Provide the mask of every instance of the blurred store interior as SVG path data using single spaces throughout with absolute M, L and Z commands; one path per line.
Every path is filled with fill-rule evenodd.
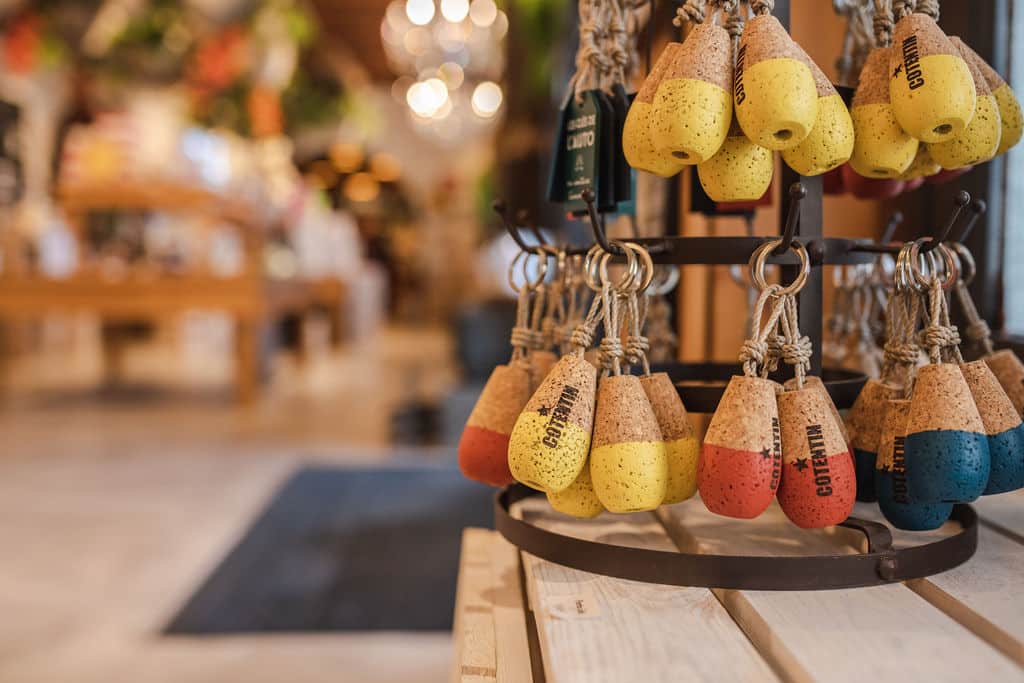
M 437 681 L 447 677 L 460 528 L 491 525 L 491 489 L 459 478 L 454 444 L 493 365 L 507 361 L 516 305 L 505 272 L 518 250 L 490 206 L 499 198 L 552 239 L 587 244 L 590 227 L 544 199 L 553 129 L 576 51 L 576 3 L 562 0 L 0 0 L 0 545 L 0 681 L 246 681 Z M 733 361 L 744 334 L 745 287 L 726 266 L 685 269 L 672 317 L 681 359 Z M 779 224 L 780 184 L 744 218 L 708 218 L 692 208 L 691 177 L 640 180 L 636 193 L 658 199 L 639 205 L 634 227 L 640 234 L 770 235 Z M 908 234 L 945 214 L 950 187 L 928 186 L 892 201 L 826 196 L 829 235 L 877 237 L 895 208 L 903 210 Z M 835 65 L 846 24 L 827 1 L 793 0 L 792 33 L 823 67 Z M 673 3 L 660 3 L 655 46 L 668 38 Z M 970 3 L 949 2 L 942 19 L 956 24 Z M 624 217 L 608 229 L 627 236 L 634 226 Z

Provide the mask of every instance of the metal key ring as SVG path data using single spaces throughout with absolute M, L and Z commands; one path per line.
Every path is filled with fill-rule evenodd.
M 584 272 L 586 283 L 594 292 L 602 292 L 604 284 L 609 282 L 607 266 L 613 256 L 610 252 L 606 252 L 596 244 L 588 251 L 584 265 Z M 633 250 L 624 249 L 627 260 L 626 272 L 618 283 L 614 284 L 613 288 L 619 290 L 628 286 L 637 276 L 637 260 Z
M 894 284 L 896 291 L 900 292 L 917 289 L 914 282 L 909 266 L 911 243 L 907 242 L 901 248 L 897 255 L 893 278 Z
M 768 285 L 765 279 L 764 271 L 769 253 L 782 243 L 782 238 L 768 241 L 758 247 L 750 257 L 749 264 L 752 279 L 756 287 L 761 291 L 767 289 Z M 785 296 L 798 293 L 806 283 L 810 269 L 810 262 L 808 252 L 801 242 L 793 240 L 790 247 L 796 251 L 800 260 L 800 270 L 794 281 L 780 290 L 777 296 Z
M 648 292 L 649 296 L 662 296 L 667 294 L 673 290 L 679 282 L 680 276 L 680 272 L 678 267 L 669 267 L 658 271 L 666 273 L 664 280 L 654 282 Z
M 926 254 L 931 272 L 927 278 L 921 268 L 921 259 L 920 248 L 929 238 L 921 238 L 911 243 L 908 261 L 911 273 L 915 282 L 922 291 L 930 287 L 933 281 L 939 277 L 939 265 L 934 252 L 938 252 L 942 259 L 942 263 L 945 267 L 945 280 L 942 284 L 942 289 L 947 290 L 955 284 L 958 276 L 955 260 L 951 251 L 942 244 Z
M 649 253 L 645 248 L 638 244 L 633 242 L 619 242 L 613 239 L 610 244 L 621 248 L 627 253 L 631 252 L 636 255 L 639 255 L 639 270 L 633 282 L 619 290 L 623 293 L 642 293 L 646 291 L 653 279 L 654 271 L 654 266 L 653 261 Z
M 518 294 L 524 286 L 529 290 L 536 290 L 544 280 L 546 276 L 548 267 L 548 261 L 547 254 L 539 249 L 536 251 L 519 251 L 509 266 L 508 273 L 508 281 L 511 288 Z M 536 279 L 531 282 L 527 269 L 527 265 L 529 261 L 529 256 L 535 256 L 538 260 L 538 270 Z M 522 269 L 523 275 L 523 285 L 517 285 L 515 281 L 515 269 L 521 258 L 523 261 Z
M 946 243 L 948 247 L 952 250 L 957 261 L 957 265 L 960 271 L 960 280 L 965 285 L 970 285 L 973 281 L 976 275 L 976 264 L 972 254 L 968 248 L 959 242 Z

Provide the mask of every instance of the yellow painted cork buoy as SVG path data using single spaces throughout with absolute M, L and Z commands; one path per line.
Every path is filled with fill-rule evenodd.
M 929 151 L 929 145 L 923 144 L 919 144 L 917 152 L 914 159 L 910 165 L 898 178 L 902 180 L 911 180 L 919 178 L 930 177 L 942 171 L 942 167 L 933 159 Z
M 774 165 L 771 151 L 751 141 L 743 132 L 737 123 L 734 123 L 723 145 L 715 155 L 697 166 L 698 177 L 704 190 L 712 200 L 717 202 L 740 201 L 753 201 L 761 198 L 770 186 L 774 169 Z
M 958 37 L 950 37 L 951 41 L 970 68 L 976 96 L 976 105 L 973 118 L 961 134 L 949 140 L 928 145 L 931 157 L 945 169 L 950 170 L 978 164 L 989 160 L 994 157 L 999 147 L 1002 128 L 998 104 L 978 66 L 972 62 L 968 62 L 969 57 L 963 51 L 965 47 Z
M 651 135 L 655 146 L 661 153 L 670 155 L 683 164 L 697 164 L 713 156 L 724 142 L 732 120 L 732 41 L 723 27 L 710 23 L 703 23 L 695 26 L 676 54 L 659 84 L 654 100 L 651 118 Z
M 888 82 L 889 47 L 878 47 L 871 51 L 866 60 L 852 101 L 851 116 L 854 128 L 855 140 L 850 165 L 857 174 L 867 178 L 884 179 L 898 177 L 908 168 L 915 158 L 920 143 L 900 126 L 890 99 L 890 90 Z
M 605 510 L 594 490 L 591 477 L 589 463 L 586 463 L 579 475 L 569 487 L 559 492 L 547 492 L 547 498 L 553 509 L 574 517 L 586 519 L 598 516 Z
M 694 495 L 697 489 L 697 470 L 700 452 L 700 444 L 679 394 L 667 373 L 661 372 L 639 377 L 641 384 L 655 414 L 665 446 L 668 469 L 668 480 L 663 504 L 677 503 L 688 499 Z
M 611 375 L 602 378 L 599 387 L 590 460 L 591 477 L 597 497 L 608 511 L 624 513 L 656 509 L 664 500 L 668 482 L 668 466 L 665 448 L 657 419 L 637 376 L 629 375 Z
M 828 78 L 806 52 L 800 49 L 805 63 L 810 69 L 815 81 L 818 100 L 817 113 L 813 127 L 806 139 L 796 146 L 782 152 L 783 159 L 790 168 L 805 176 L 821 175 L 846 163 L 852 154 L 854 143 L 854 131 L 851 116 L 842 98 Z
M 733 92 L 736 116 L 746 136 L 762 147 L 773 150 L 785 150 L 799 145 L 810 133 L 817 117 L 818 95 L 813 74 L 803 60 L 800 49 L 775 17 L 766 12 L 752 18 L 744 28 L 736 55 Z
M 583 356 L 572 353 L 561 358 L 526 404 L 515 423 L 508 444 L 508 465 L 513 478 L 527 486 L 550 493 L 562 491 L 572 485 L 584 467 L 590 445 L 597 371 Z
M 685 166 L 681 161 L 657 149 L 652 138 L 652 122 L 653 103 L 657 89 L 669 67 L 682 47 L 682 43 L 670 42 L 665 47 L 641 86 L 629 109 L 623 128 L 622 139 L 623 151 L 628 164 L 635 169 L 645 171 L 663 177 L 670 177 L 675 175 Z
M 1017 144 L 1024 133 L 1024 117 L 1022 113 L 1020 104 L 1013 90 L 1003 78 L 983 59 L 969 46 L 961 42 L 960 47 L 961 55 L 967 60 L 969 64 L 973 63 L 982 73 L 999 107 L 1001 126 L 1001 137 L 997 155 L 1001 155 Z
M 974 115 L 976 104 L 975 86 L 969 68 L 957 49 L 930 16 L 915 12 L 900 17 L 896 23 L 893 33 L 889 64 L 889 89 L 894 112 L 901 127 L 910 135 L 924 142 L 936 143 L 954 139 L 963 133 Z

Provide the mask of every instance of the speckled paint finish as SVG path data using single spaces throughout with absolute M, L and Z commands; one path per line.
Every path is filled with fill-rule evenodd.
M 931 18 L 923 14 L 915 13 L 899 20 L 894 28 L 889 67 L 889 83 L 890 97 L 896 117 L 903 129 L 912 136 L 924 142 L 933 143 L 941 142 L 959 137 L 973 117 L 976 103 L 975 87 L 969 68 L 954 45 Z
M 590 456 L 590 468 L 594 489 L 604 507 L 613 512 L 630 512 L 655 509 L 664 500 L 668 479 L 668 465 L 666 451 L 657 419 L 638 377 L 629 375 L 603 377 L 599 385 L 593 440 Z
M 774 167 L 771 151 L 752 142 L 734 127 L 717 153 L 713 157 L 697 166 L 698 177 L 704 190 L 712 200 L 717 202 L 740 201 L 753 201 L 764 195 L 771 183 Z
M 567 488 L 560 492 L 547 494 L 547 498 L 550 504 L 555 510 L 574 517 L 587 519 L 598 516 L 604 509 L 593 488 L 589 465 L 586 465 L 573 483 Z
M 792 148 L 801 143 L 810 133 L 817 117 L 818 95 L 813 73 L 804 62 L 804 54 L 774 16 L 761 14 L 747 22 L 738 47 L 733 94 L 737 118 L 748 138 L 765 148 L 779 151 Z
M 1019 415 L 989 367 L 983 360 L 967 362 L 960 366 L 980 415 L 988 440 L 991 468 L 988 483 L 983 494 L 988 495 L 1002 493 L 1024 487 L 1024 428 Z
M 879 437 L 888 401 L 896 396 L 897 388 L 872 377 L 866 383 L 848 413 L 846 423 L 856 469 L 857 491 L 857 499 L 866 502 L 875 501 L 874 482 L 874 471 Z
M 983 359 L 993 372 L 1017 411 L 1019 415 L 1024 415 L 1024 364 L 1011 349 L 1001 349 Z
M 676 174 L 683 168 L 683 164 L 669 155 L 663 154 L 656 149 L 651 134 L 651 124 L 653 109 L 653 102 L 658 86 L 678 51 L 683 46 L 679 43 L 670 42 L 666 46 L 648 74 L 630 107 L 624 125 L 622 139 L 623 149 L 627 162 L 631 167 L 663 177 L 670 177 Z
M 720 26 L 706 22 L 695 27 L 675 56 L 659 85 L 653 103 L 651 118 L 651 133 L 655 148 L 686 164 L 697 164 L 713 156 L 724 142 L 732 120 L 732 58 L 731 41 L 726 31 Z
M 661 372 L 639 378 L 641 384 L 655 414 L 665 445 L 668 468 L 668 480 L 663 504 L 678 503 L 693 496 L 697 488 L 697 467 L 700 450 L 700 445 L 679 394 L 666 372 Z
M 458 459 L 461 472 L 468 478 L 497 486 L 512 483 L 513 479 L 508 466 L 508 441 L 517 417 L 529 398 L 531 381 L 528 367 L 521 365 L 500 365 L 495 367 L 469 417 L 458 446 Z
M 846 163 L 851 157 L 854 145 L 854 130 L 851 116 L 841 97 L 837 94 L 819 98 L 817 114 L 813 129 L 806 139 L 795 147 L 782 152 L 783 159 L 792 169 L 805 176 L 813 176 L 825 173 Z
M 961 41 L 958 46 L 964 59 L 979 69 L 985 79 L 990 91 L 996 99 L 999 109 L 1002 131 L 997 155 L 1003 154 L 1019 142 L 1024 131 L 1024 118 L 1022 114 L 1020 104 L 1013 91 L 1003 78 L 969 46 Z
M 971 502 L 983 493 L 990 475 L 990 458 L 983 424 L 966 381 L 958 366 L 951 364 L 932 364 L 919 369 L 911 401 L 905 446 L 907 484 L 911 503 Z
M 778 491 L 778 500 L 784 512 L 793 523 L 802 528 L 819 528 L 836 524 L 846 519 L 852 510 L 856 495 L 855 473 L 847 445 L 820 390 L 810 387 L 789 391 L 778 397 L 783 459 L 781 481 Z
M 889 522 L 900 529 L 917 531 L 937 529 L 950 517 L 953 505 L 949 503 L 925 504 L 910 504 L 905 473 L 904 442 L 910 407 L 910 400 L 894 400 L 887 402 L 881 433 L 877 462 L 874 470 L 875 482 L 874 487 L 877 492 L 880 510 Z
M 849 163 L 853 170 L 865 178 L 879 179 L 897 178 L 913 163 L 920 142 L 905 133 L 896 120 L 893 108 L 888 104 L 870 104 L 853 107 L 851 113 L 855 134 L 855 143 Z
M 775 497 L 781 475 L 782 455 L 776 396 L 777 383 L 756 377 L 734 376 L 730 380 L 708 427 L 702 447 L 698 468 L 698 487 L 706 507 L 714 513 L 732 517 L 749 519 L 761 515 Z
M 568 488 L 576 479 L 584 467 L 591 440 L 597 370 L 583 358 L 575 355 L 569 355 L 560 359 L 528 402 L 516 421 L 509 444 L 508 457 L 510 470 L 515 479 L 530 487 L 547 492 L 557 492 Z
M 932 176 L 942 171 L 942 167 L 932 158 L 929 152 L 929 146 L 925 144 L 920 144 L 914 159 L 910 165 L 899 177 L 901 180 L 910 180 Z

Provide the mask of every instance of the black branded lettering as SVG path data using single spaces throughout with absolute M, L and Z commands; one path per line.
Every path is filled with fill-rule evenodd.
M 746 44 L 740 47 L 737 53 L 734 76 L 734 92 L 735 102 L 737 106 L 741 105 L 745 100 L 745 93 L 743 83 L 744 64 L 745 60 Z
M 833 492 L 831 485 L 831 479 L 824 438 L 821 425 L 813 424 L 806 427 L 807 440 L 814 479 L 817 495 L 823 497 L 831 496 Z
M 781 477 L 782 461 L 780 424 L 777 417 L 772 417 L 772 424 L 773 439 L 772 450 L 772 467 L 770 483 L 770 488 L 773 490 L 777 489 Z
M 551 411 L 551 415 L 545 429 L 546 436 L 540 441 L 548 448 L 557 448 L 564 429 L 568 424 L 573 406 L 579 396 L 579 389 L 570 385 L 565 385 L 562 390 L 555 406 Z
M 902 42 L 902 51 L 904 70 L 908 85 L 909 90 L 915 90 L 921 87 L 925 84 L 922 71 L 920 67 L 920 59 L 917 35 L 910 35 Z
M 897 436 L 894 441 L 893 462 L 892 468 L 893 480 L 893 491 L 894 499 L 897 503 L 908 504 L 908 490 L 906 482 L 905 467 L 905 455 L 904 450 L 905 436 Z

